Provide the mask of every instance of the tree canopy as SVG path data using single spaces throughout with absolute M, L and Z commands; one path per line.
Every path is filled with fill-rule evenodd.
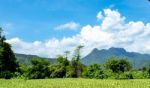
M 7 72 L 8 74 L 8 72 L 13 73 L 17 70 L 18 64 L 16 60 L 16 58 L 11 48 L 11 45 L 4 41 L 6 40 L 6 39 L 2 32 L 3 31 L 1 27 L 0 30 L 0 75 L 1 73 L 0 77 L 2 77 L 6 74 L 2 74 Z

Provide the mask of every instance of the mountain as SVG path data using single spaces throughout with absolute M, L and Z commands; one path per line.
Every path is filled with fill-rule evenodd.
M 88 65 L 96 63 L 97 64 L 104 64 L 108 58 L 112 57 L 121 58 L 119 57 L 124 57 L 128 59 L 132 64 L 134 68 L 139 68 L 147 65 L 150 64 L 150 55 L 148 54 L 142 54 L 134 52 L 127 52 L 125 49 L 121 48 L 117 48 L 111 47 L 113 48 L 109 48 L 108 50 L 105 49 L 99 50 L 95 48 L 94 50 L 93 48 L 93 51 L 82 59 L 81 60 L 83 64 Z
M 15 55 L 17 59 L 18 62 L 22 64 L 29 65 L 31 64 L 31 60 L 34 58 L 42 58 L 47 60 L 52 64 L 56 62 L 56 59 L 49 58 L 45 58 L 34 55 L 33 55 L 19 54 L 15 53 Z

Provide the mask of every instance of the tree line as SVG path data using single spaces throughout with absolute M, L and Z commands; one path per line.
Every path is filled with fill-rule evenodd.
M 80 51 L 83 47 L 84 46 L 79 46 L 75 49 L 74 54 L 71 60 L 69 62 L 68 57 L 69 51 L 66 51 L 64 56 L 59 56 L 55 59 L 57 59 L 57 62 L 53 64 L 50 64 L 46 59 L 38 58 L 33 58 L 31 62 L 32 64 L 28 66 L 26 65 L 20 64 L 17 60 L 11 48 L 11 45 L 4 41 L 6 40 L 6 39 L 4 35 L 3 36 L 2 28 L 0 28 L 0 78 L 2 78 L 9 79 L 13 77 L 15 78 L 34 79 L 56 78 L 87 78 L 106 79 L 135 79 L 150 78 L 150 66 L 144 67 L 140 67 L 142 68 L 137 70 L 132 68 L 132 64 L 125 58 L 119 58 L 111 57 L 103 64 L 94 64 L 87 66 L 81 63 L 80 58 L 81 60 L 81 56 Z

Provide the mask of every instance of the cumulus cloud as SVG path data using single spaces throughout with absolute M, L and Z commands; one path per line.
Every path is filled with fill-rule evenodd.
M 59 30 L 66 30 L 64 29 L 69 30 L 75 30 L 79 28 L 80 26 L 78 23 L 74 22 L 70 22 L 63 24 L 59 25 L 54 29 Z
M 100 20 L 103 18 L 102 12 L 100 11 L 97 15 L 97 19 Z
M 149 53 L 150 51 L 150 37 L 150 23 L 145 23 L 141 21 L 136 21 L 138 22 L 132 21 L 126 22 L 125 19 L 125 17 L 120 15 L 119 11 L 115 10 L 107 9 L 103 9 L 105 10 L 99 13 L 98 13 L 97 17 L 100 21 L 101 19 L 101 24 L 92 26 L 91 25 L 87 25 L 82 27 L 80 33 L 77 34 L 71 37 L 67 37 L 62 39 L 56 39 L 54 38 L 47 41 L 42 41 L 28 42 L 22 41 L 22 40 L 18 38 L 13 38 L 6 41 L 11 44 L 12 44 L 13 48 L 14 51 L 18 53 L 33 54 L 49 57 L 54 57 L 59 54 L 63 54 L 64 51 L 68 50 L 73 51 L 77 45 L 82 45 L 86 46 L 84 47 L 82 52 L 83 56 L 88 55 L 86 54 L 90 53 L 93 48 L 98 48 L 100 49 L 114 47 L 122 47 L 129 51 L 131 51 L 143 53 Z M 60 26 L 60 28 L 66 28 L 70 25 L 68 24 L 64 25 L 66 26 Z M 71 27 L 69 28 L 73 28 L 75 27 Z

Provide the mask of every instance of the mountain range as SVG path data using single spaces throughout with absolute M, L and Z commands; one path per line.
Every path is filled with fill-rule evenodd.
M 117 48 L 111 47 L 113 48 L 98 50 L 97 48 L 93 49 L 93 51 L 86 56 L 81 60 L 83 64 L 87 65 L 94 64 L 94 63 L 97 64 L 104 64 L 108 58 L 114 57 L 119 58 L 123 57 L 129 60 L 133 66 L 134 68 L 138 68 L 149 65 L 150 63 L 150 55 L 148 54 L 142 54 L 135 52 L 127 52 L 125 49 L 121 48 Z
M 99 50 L 96 48 L 91 51 L 92 52 L 88 54 L 88 55 L 81 59 L 81 62 L 86 65 L 97 64 L 103 64 L 107 61 L 106 60 L 112 57 L 120 58 L 123 57 L 129 60 L 135 69 L 136 68 L 140 68 L 144 66 L 146 66 L 150 64 L 150 54 L 142 54 L 135 52 L 129 52 L 127 51 L 123 48 L 117 48 L 111 47 L 113 48 Z M 17 54 L 15 54 L 16 57 L 18 61 L 22 64 L 30 65 L 31 63 L 32 58 L 39 58 L 39 56 L 33 55 Z M 52 64 L 56 62 L 56 59 L 50 58 L 43 58 L 42 56 L 42 58 L 47 60 Z

